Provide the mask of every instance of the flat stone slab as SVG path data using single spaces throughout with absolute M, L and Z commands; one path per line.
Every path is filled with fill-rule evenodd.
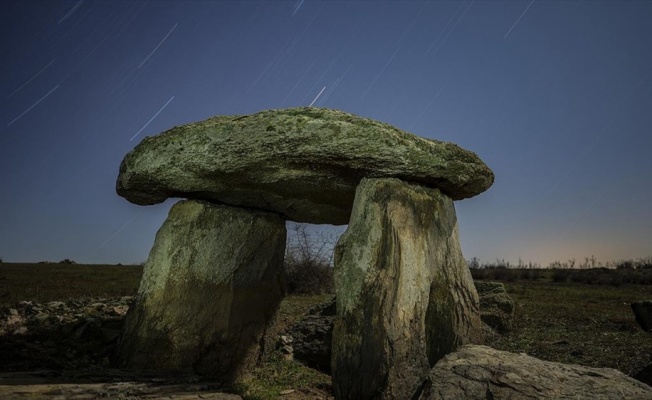
M 223 392 L 222 386 L 219 382 L 203 380 L 200 375 L 182 374 L 178 372 L 170 373 L 164 373 L 160 371 L 134 371 L 110 369 L 97 369 L 84 371 L 64 371 L 46 370 L 27 372 L 6 372 L 0 373 L 0 398 L 4 400 L 23 399 L 41 399 L 46 400 L 69 399 L 140 399 L 144 398 L 152 400 L 161 399 L 203 399 L 226 400 L 242 400 L 242 396 Z
M 117 183 L 117 193 L 132 203 L 143 205 L 160 203 L 171 197 L 191 198 L 271 211 L 298 222 L 340 224 L 348 223 L 356 188 L 362 178 L 396 178 L 440 190 L 454 200 L 472 197 L 488 189 L 494 181 L 494 174 L 475 154 L 451 143 L 421 138 L 387 124 L 331 109 L 302 107 L 282 110 L 270 110 L 244 116 L 218 116 L 199 122 L 176 127 L 156 136 L 146 138 L 123 159 Z
M 607 368 L 593 368 L 540 360 L 524 354 L 519 354 L 496 350 L 485 346 L 467 345 L 448 355 L 438 362 L 431 371 L 420 396 L 411 398 L 422 400 L 472 399 L 476 400 L 495 399 L 638 399 L 652 399 L 652 388 L 616 370 Z

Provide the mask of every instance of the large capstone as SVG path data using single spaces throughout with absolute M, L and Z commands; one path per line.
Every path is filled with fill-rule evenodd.
M 381 398 L 410 399 L 425 380 L 431 367 L 440 359 L 463 344 L 482 342 L 478 297 L 469 271 L 460 249 L 456 216 L 452 200 L 439 190 L 406 183 L 396 179 L 363 179 L 357 190 L 350 223 L 335 248 L 335 274 L 337 313 L 333 335 L 332 374 L 335 397 L 343 399 L 362 399 Z
M 440 190 L 448 197 L 454 200 L 475 196 L 491 186 L 494 179 L 492 171 L 473 153 L 451 143 L 421 138 L 389 125 L 336 110 L 305 108 L 266 111 L 244 116 L 217 116 L 204 121 L 176 127 L 156 136 L 146 138 L 123 159 L 117 183 L 117 193 L 133 203 L 143 205 L 159 203 L 170 197 L 179 197 L 209 200 L 225 204 L 255 208 L 275 212 L 293 221 L 341 225 L 348 224 L 356 187 L 362 178 L 394 177 Z
M 231 380 L 235 379 L 257 361 L 263 336 L 269 323 L 275 315 L 284 294 L 283 260 L 286 237 L 285 221 L 277 215 L 192 200 L 178 202 L 171 208 L 168 218 L 157 233 L 155 242 L 145 266 L 138 294 L 127 315 L 117 354 L 118 364 L 136 369 L 189 370 Z

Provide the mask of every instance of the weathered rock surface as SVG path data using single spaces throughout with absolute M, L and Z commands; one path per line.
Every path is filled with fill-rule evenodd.
M 292 339 L 292 346 L 294 358 L 300 361 L 306 365 L 324 372 L 330 372 L 331 368 L 331 363 L 332 335 L 334 322 L 336 315 L 336 301 L 333 297 L 332 300 L 318 305 L 309 310 L 305 317 L 293 324 L 288 333 Z
M 631 306 L 635 316 L 636 320 L 643 330 L 647 332 L 652 331 L 652 303 L 651 299 L 646 301 L 641 301 L 632 303 Z
M 204 121 L 176 127 L 156 136 L 146 138 L 122 160 L 116 191 L 130 202 L 143 205 L 159 203 L 170 197 L 180 197 L 211 200 L 226 204 L 255 208 L 279 213 L 293 221 L 341 225 L 348 223 L 356 188 L 362 177 L 394 177 L 439 189 L 454 200 L 471 197 L 488 189 L 495 179 L 492 171 L 473 153 L 450 143 L 421 138 L 386 124 L 335 110 L 305 107 L 292 109 L 266 111 L 246 116 L 217 116 Z
M 350 223 L 335 249 L 335 275 L 337 302 L 337 316 L 333 333 L 332 375 L 335 398 L 385 398 L 408 399 L 413 395 L 437 361 L 463 344 L 481 342 L 481 325 L 477 295 L 469 270 L 460 250 L 456 217 L 452 200 L 438 190 L 405 183 L 397 179 L 363 179 L 357 190 Z
M 500 333 L 505 333 L 510 330 L 512 322 L 514 310 L 514 303 L 505 290 L 504 284 L 497 282 L 474 281 L 474 282 L 480 301 L 480 314 L 483 322 Z
M 432 369 L 418 399 L 424 400 L 473 399 L 607 399 L 652 399 L 652 388 L 613 369 L 584 367 L 540 360 L 527 355 L 511 353 L 497 350 L 484 346 L 468 345 L 460 348 L 457 352 L 447 355 Z
M 117 354 L 119 365 L 138 369 L 193 370 L 229 381 L 257 362 L 261 340 L 284 295 L 283 257 L 286 237 L 285 222 L 278 215 L 190 200 L 179 202 L 172 207 L 167 219 L 157 234 L 153 248 L 145 265 L 138 294 L 127 315 Z
M 306 365 L 328 373 L 331 368 L 332 331 L 336 314 L 336 297 L 333 298 L 310 309 L 305 316 L 294 323 L 287 331 L 292 340 L 293 357 Z M 511 319 L 513 315 L 513 302 L 504 290 L 503 283 L 474 281 L 478 293 L 480 308 L 480 315 L 483 325 L 483 335 L 486 341 L 488 336 L 501 337 L 505 331 L 497 332 L 493 326 L 511 326 Z

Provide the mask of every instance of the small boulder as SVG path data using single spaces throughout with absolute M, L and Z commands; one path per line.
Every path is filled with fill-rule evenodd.
M 454 200 L 472 197 L 488 189 L 494 181 L 494 174 L 475 154 L 451 143 L 421 138 L 387 124 L 331 109 L 305 107 L 280 110 L 270 110 L 243 116 L 220 116 L 174 128 L 156 136 L 146 138 L 125 157 L 121 164 L 116 189 L 118 194 L 134 204 L 145 205 L 160 203 L 171 197 L 182 197 L 270 211 L 280 214 L 293 221 L 341 225 L 348 223 L 357 185 L 362 178 L 394 177 L 440 190 Z
M 497 282 L 474 281 L 475 285 L 480 301 L 480 312 L 481 320 L 499 333 L 504 334 L 510 330 L 512 322 L 514 310 L 514 304 L 512 300 L 505 290 L 504 284 Z
M 648 332 L 652 331 L 652 300 L 648 300 L 646 301 L 641 301 L 632 303 L 631 307 L 635 316 L 635 318 L 638 323 L 644 331 Z
M 414 398 L 422 400 L 437 400 L 460 399 L 475 400 L 498 399 L 652 399 L 652 388 L 614 369 L 602 368 L 593 368 L 540 360 L 531 356 L 501 351 L 484 346 L 467 345 L 448 355 L 438 362 L 431 371 L 421 390 Z
M 293 325 L 288 332 L 293 340 L 292 346 L 294 353 L 294 358 L 306 365 L 324 372 L 329 373 L 331 369 L 331 357 L 332 335 L 334 322 L 336 315 L 336 301 L 334 297 L 329 301 L 318 305 L 309 310 L 307 314 Z

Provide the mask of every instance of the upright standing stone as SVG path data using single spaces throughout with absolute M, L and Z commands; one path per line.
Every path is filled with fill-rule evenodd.
M 469 270 L 460 250 L 456 217 L 452 200 L 438 190 L 405 183 L 397 179 L 363 179 L 356 192 L 350 223 L 335 249 L 335 278 L 337 298 L 337 315 L 333 335 L 332 371 L 334 392 L 337 399 L 367 399 L 378 398 L 409 399 L 417 392 L 432 366 L 441 358 L 463 344 L 481 342 L 481 326 L 478 297 Z
M 177 203 L 172 208 L 167 219 L 159 231 L 145 267 L 138 294 L 127 315 L 117 354 L 118 364 L 139 369 L 190 370 L 230 380 L 234 378 L 257 361 L 261 341 L 268 324 L 275 314 L 284 294 L 283 258 L 286 238 L 285 221 L 275 214 L 213 204 L 201 201 L 190 200 Z

